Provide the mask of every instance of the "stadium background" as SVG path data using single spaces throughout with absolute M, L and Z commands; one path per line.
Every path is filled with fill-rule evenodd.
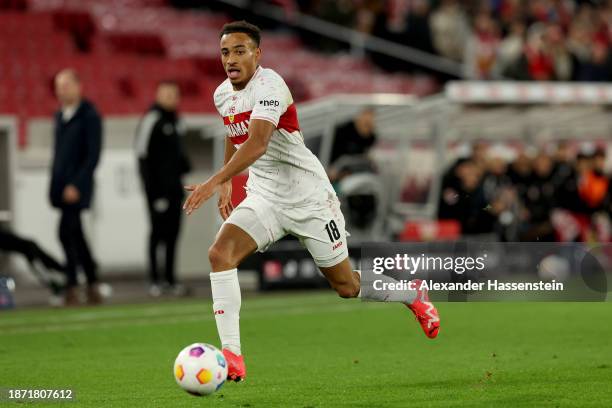
M 378 142 L 370 152 L 375 171 L 345 186 L 337 185 L 344 200 L 354 254 L 362 240 L 420 240 L 465 238 L 509 240 L 609 240 L 610 188 L 608 184 L 612 94 L 610 41 L 612 30 L 610 2 L 568 1 L 302 1 L 184 1 L 140 0 L 95 1 L 3 0 L 1 6 L 0 92 L 2 175 L 0 221 L 22 235 L 33 237 L 57 256 L 61 254 L 55 231 L 56 215 L 46 200 L 52 136 L 51 116 L 57 106 L 52 87 L 53 74 L 68 66 L 80 73 L 86 95 L 104 114 L 105 140 L 101 164 L 97 172 L 96 203 L 85 222 L 105 280 L 144 278 L 147 222 L 142 191 L 136 176 L 133 142 L 136 123 L 154 98 L 155 85 L 164 78 L 178 81 L 183 96 L 180 108 L 189 128 L 185 141 L 194 167 L 186 182 L 202 180 L 221 164 L 223 129 L 212 105 L 212 93 L 224 76 L 217 50 L 218 30 L 224 22 L 244 17 L 265 28 L 262 63 L 284 76 L 300 106 L 300 118 L 306 141 L 328 169 L 335 130 L 367 107 L 374 107 Z M 220 221 L 212 201 L 184 224 L 178 259 L 179 276 L 185 280 L 206 281 L 208 260 L 201 255 L 212 241 Z M 306 254 L 290 241 L 276 245 L 277 252 L 253 259 L 242 269 L 252 269 L 276 282 L 294 279 L 296 285 L 322 283 Z M 453 173 L 463 157 L 474 158 L 478 200 L 467 201 L 467 214 L 450 209 L 448 204 L 471 194 L 460 191 L 461 177 Z M 522 233 L 531 227 L 525 208 L 536 206 L 548 221 L 554 207 L 565 207 L 547 235 Z M 575 192 L 530 201 L 529 188 L 547 183 L 556 191 L 567 189 L 557 172 L 571 168 Z M 11 261 L 10 268 L 25 288 L 35 284 L 18 258 Z M 550 175 L 532 175 L 532 162 L 547 160 L 552 161 Z M 239 201 L 244 176 L 235 179 L 235 201 Z M 574 171 L 576 156 L 587 170 Z M 480 146 L 479 158 L 469 155 Z M 563 234 L 570 227 L 579 232 Z M 590 220 L 597 213 L 597 224 Z
M 74 67 L 81 75 L 86 95 L 104 114 L 105 145 L 97 175 L 96 202 L 86 218 L 86 231 L 101 267 L 100 276 L 114 291 L 104 307 L 47 308 L 49 292 L 38 283 L 22 258 L 0 255 L 0 296 L 14 295 L 17 310 L 0 312 L 0 402 L 6 388 L 73 388 L 80 406 L 201 406 L 203 402 L 187 395 L 176 386 L 170 371 L 178 350 L 195 341 L 218 342 L 211 309 L 206 250 L 221 222 L 212 201 L 183 223 L 178 260 L 179 277 L 194 289 L 190 299 L 148 298 L 145 256 L 147 225 L 144 198 L 137 176 L 133 141 L 137 122 L 152 101 L 158 80 L 175 78 L 184 93 L 181 108 L 189 130 L 185 140 L 194 169 L 186 182 L 202 180 L 219 166 L 223 129 L 212 104 L 212 91 L 224 77 L 218 58 L 218 31 L 224 22 L 245 18 L 264 27 L 262 64 L 278 71 L 286 79 L 296 100 L 306 141 L 329 170 L 335 130 L 367 107 L 374 108 L 378 142 L 369 153 L 376 169 L 340 188 L 351 234 L 352 254 L 357 258 L 361 241 L 538 240 L 544 236 L 524 235 L 530 225 L 523 209 L 539 208 L 549 222 L 552 200 L 521 201 L 534 186 L 552 186 L 555 193 L 565 191 L 552 175 L 533 178 L 529 164 L 554 159 L 554 169 L 573 169 L 574 195 L 552 196 L 561 212 L 548 239 L 608 243 L 610 206 L 611 78 L 612 7 L 610 1 L 504 0 L 476 1 L 362 0 L 189 1 L 139 0 L 0 0 L 0 223 L 63 258 L 56 234 L 57 214 L 48 206 L 47 195 L 52 137 L 52 114 L 57 108 L 51 79 L 61 68 Z M 279 242 L 266 257 L 253 258 L 240 269 L 244 297 L 240 322 L 250 378 L 244 384 L 230 384 L 204 402 L 210 406 L 287 407 L 610 406 L 610 302 L 587 303 L 561 302 L 436 303 L 442 319 L 441 335 L 434 341 L 425 338 L 402 306 L 340 300 L 331 290 L 257 292 L 262 274 L 264 286 L 319 286 L 323 283 L 304 253 L 291 240 Z M 458 190 L 467 179 L 483 199 L 464 207 L 477 223 L 439 213 L 444 199 L 475 196 Z M 7 287 L 6 276 L 15 279 L 16 287 Z M 468 230 L 475 225 L 486 225 L 485 230 Z
M 139 0 L 96 1 L 6 0 L 1 2 L 0 89 L 2 175 L 0 221 L 22 235 L 33 237 L 57 256 L 61 254 L 55 231 L 57 215 L 46 202 L 52 137 L 51 115 L 57 108 L 52 86 L 53 75 L 66 66 L 76 69 L 83 80 L 85 96 L 97 105 L 105 119 L 104 150 L 97 176 L 96 201 L 86 223 L 105 280 L 144 277 L 147 219 L 133 151 L 134 130 L 140 117 L 153 100 L 156 84 L 163 79 L 176 79 L 182 91 L 181 109 L 189 129 L 185 142 L 194 167 L 186 182 L 204 180 L 221 162 L 223 130 L 212 103 L 212 92 L 224 77 L 217 50 L 218 31 L 224 22 L 243 17 L 265 28 L 262 64 L 278 71 L 285 78 L 297 102 L 306 142 L 328 169 L 335 130 L 367 107 L 374 107 L 377 144 L 369 153 L 376 171 L 348 186 L 343 194 L 353 249 L 363 240 L 427 240 L 466 237 L 515 241 L 552 239 L 523 233 L 530 223 L 520 208 L 536 206 L 550 218 L 554 206 L 567 209 L 554 225 L 554 240 L 609 240 L 610 189 L 608 183 L 612 93 L 611 2 L 431 1 L 185 1 Z M 179 277 L 206 281 L 208 260 L 200 254 L 212 241 L 220 221 L 212 201 L 184 224 L 178 259 Z M 298 286 L 320 278 L 305 253 L 285 241 L 266 260 L 281 258 L 282 266 L 255 258 L 245 266 L 279 282 L 292 277 Z M 556 172 L 573 168 L 576 156 L 587 157 L 587 167 L 601 166 L 595 194 L 586 187 L 547 204 L 528 196 L 529 188 L 548 182 L 557 191 L 566 188 Z M 468 202 L 468 215 L 441 208 L 468 193 L 456 191 L 455 162 L 471 155 L 475 145 L 482 149 L 475 169 L 480 200 Z M 552 161 L 551 175 L 531 175 L 531 165 L 545 155 Z M 17 258 L 9 264 L 26 287 L 34 284 Z M 236 203 L 240 198 L 244 176 L 235 179 Z M 603 223 L 590 223 L 594 213 L 605 215 Z M 572 236 L 562 233 L 570 226 L 580 231 Z M 508 199 L 495 201 L 503 190 Z M 495 204 L 496 211 L 481 210 Z

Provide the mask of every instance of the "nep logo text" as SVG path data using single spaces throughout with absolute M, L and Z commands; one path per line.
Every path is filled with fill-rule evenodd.
M 277 107 L 280 105 L 279 101 L 271 100 L 262 100 L 264 101 L 259 101 L 259 105 L 260 104 L 264 106 L 272 106 Z

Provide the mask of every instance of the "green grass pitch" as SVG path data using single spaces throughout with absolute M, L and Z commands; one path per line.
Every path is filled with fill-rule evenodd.
M 612 303 L 438 303 L 442 321 L 440 336 L 435 340 L 427 339 L 408 310 L 398 304 L 377 304 L 336 298 L 331 292 L 306 294 L 297 292 L 244 299 L 241 318 L 243 349 L 247 360 L 248 377 L 245 383 L 226 383 L 219 392 L 208 397 L 193 397 L 181 390 L 174 382 L 172 367 L 175 356 L 185 345 L 199 341 L 219 345 L 209 300 L 64 310 L 31 310 L 0 313 L 0 388 L 73 388 L 78 401 L 72 403 L 40 402 L 22 404 L 0 401 L 2 406 L 105 407 L 496 407 L 612 407 Z

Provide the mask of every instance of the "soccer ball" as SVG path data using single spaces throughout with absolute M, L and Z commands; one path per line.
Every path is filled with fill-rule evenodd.
M 203 343 L 194 343 L 184 348 L 178 355 L 174 364 L 174 373 L 175 379 L 178 385 L 190 394 L 198 396 L 207 395 L 211 394 L 221 388 L 227 377 L 227 362 L 222 352 L 212 345 Z

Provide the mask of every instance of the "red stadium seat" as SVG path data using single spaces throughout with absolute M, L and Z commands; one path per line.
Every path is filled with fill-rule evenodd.
M 430 241 L 434 240 L 438 241 L 443 240 L 455 240 L 459 238 L 461 233 L 461 227 L 458 221 L 454 220 L 444 220 L 428 221 L 409 221 L 405 223 L 404 228 L 399 237 L 399 241 Z
M 0 0 L 0 10 L 15 10 L 24 11 L 28 9 L 28 1 L 26 0 Z
M 141 114 L 153 100 L 158 82 L 163 79 L 172 79 L 178 82 L 183 94 L 181 110 L 194 113 L 215 112 L 211 94 L 226 75 L 219 59 L 218 33 L 221 26 L 230 20 L 226 15 L 209 12 L 186 13 L 172 9 L 161 0 L 0 0 L 0 59 L 11 64 L 0 64 L 0 113 L 18 113 L 22 117 L 50 115 L 57 105 L 53 93 L 53 77 L 61 69 L 69 67 L 76 69 L 82 77 L 86 94 L 94 100 L 105 114 Z M 301 101 L 334 93 L 377 92 L 414 92 L 418 94 L 430 93 L 436 87 L 430 80 L 380 73 L 364 59 L 343 55 L 331 57 L 318 54 L 303 48 L 297 36 L 267 32 L 263 38 L 264 53 L 262 64 L 273 68 L 283 75 L 292 90 L 295 101 Z M 21 135 L 21 141 L 25 143 L 25 135 Z
M 165 47 L 161 38 L 157 34 L 141 33 L 119 33 L 107 35 L 108 40 L 116 52 L 133 53 L 145 55 L 149 55 L 164 56 L 166 53 Z

